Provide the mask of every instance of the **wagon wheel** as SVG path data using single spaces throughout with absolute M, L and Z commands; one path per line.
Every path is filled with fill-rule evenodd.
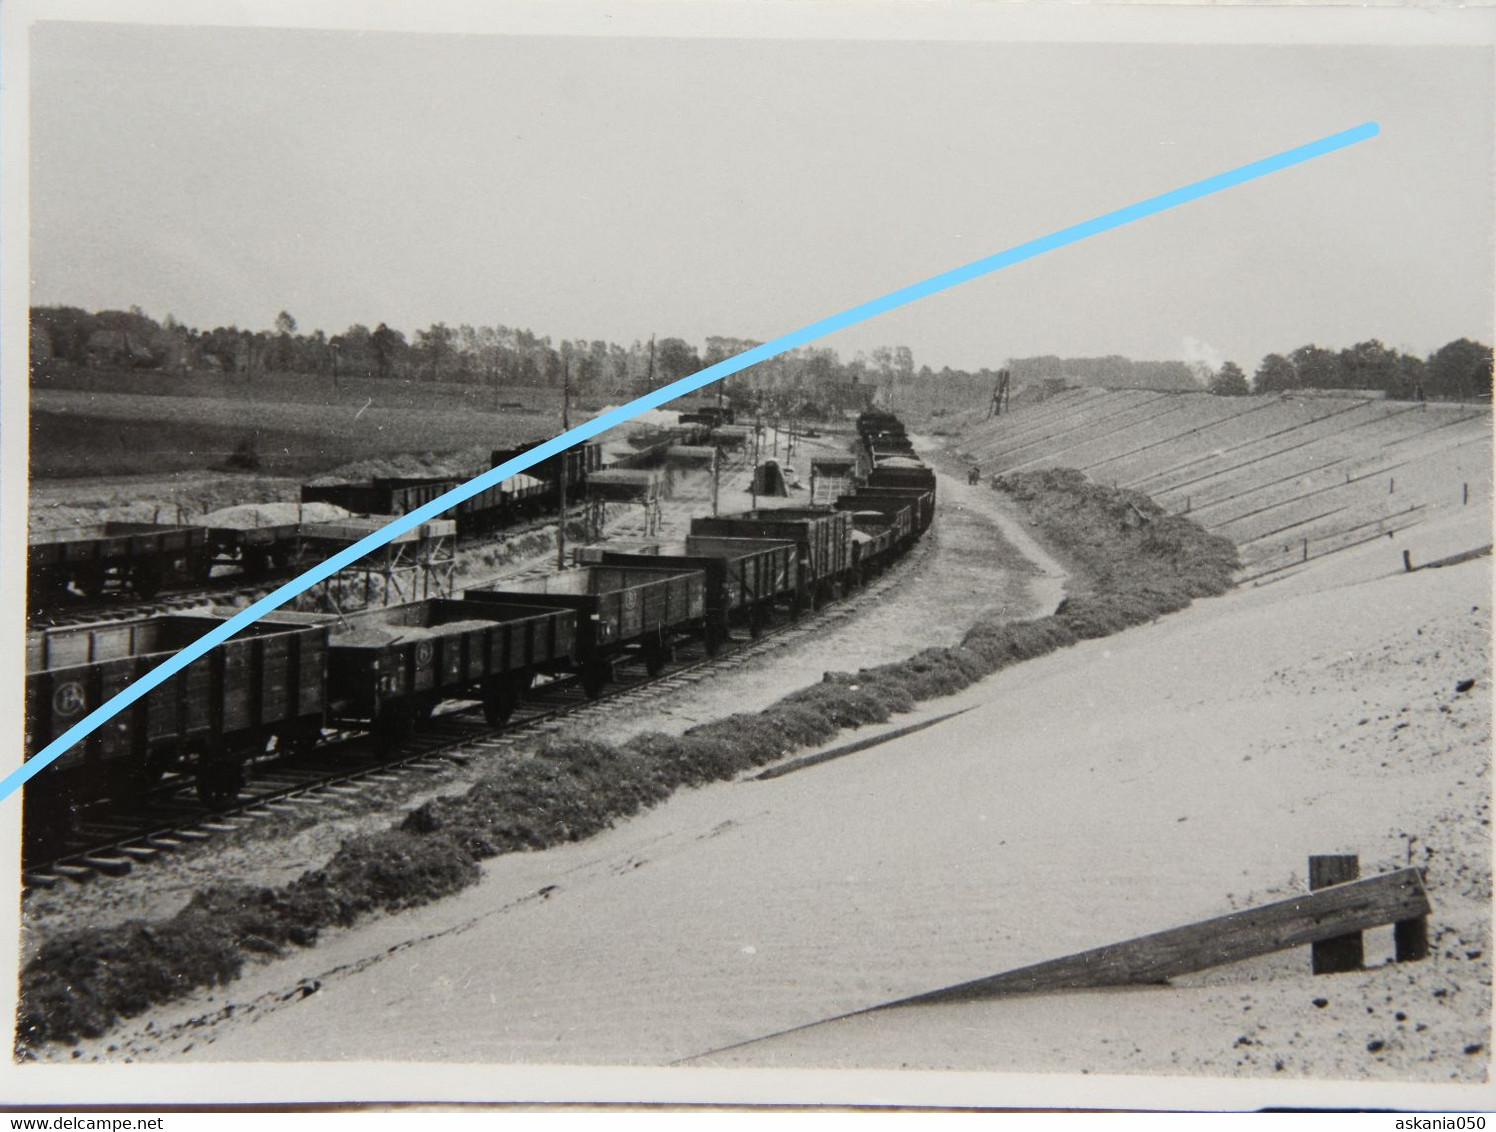
M 23 856 L 28 863 L 48 859 L 63 851 L 69 835 L 74 831 L 76 820 L 70 784 L 65 775 L 40 775 L 22 787 Z
M 440 701 L 440 696 L 434 692 L 415 698 L 412 707 L 412 724 L 416 727 L 421 727 L 430 723 L 434 712 Z
M 716 656 L 720 650 L 722 641 L 726 631 L 714 621 L 708 621 L 704 627 L 703 636 L 704 648 L 707 656 Z
M 580 671 L 580 681 L 584 694 L 590 699 L 596 699 L 600 696 L 608 678 L 608 666 L 603 662 L 596 662 L 585 665 Z
M 49 569 L 33 574 L 28 581 L 28 606 L 33 609 L 45 609 L 54 607 L 67 599 L 67 579 L 65 574 Z
M 269 572 L 269 557 L 264 551 L 256 550 L 245 550 L 241 557 L 241 568 L 243 573 L 250 578 L 259 579 Z
M 137 564 L 131 572 L 131 587 L 140 598 L 149 600 L 162 590 L 163 572 L 160 562 L 153 560 Z
M 79 569 L 74 575 L 74 581 L 78 588 L 85 596 L 96 599 L 102 595 L 108 580 L 107 570 L 100 566 L 92 566 Z
M 673 657 L 673 649 L 667 645 L 661 644 L 646 652 L 644 659 L 647 674 L 651 677 L 658 677 Z
M 201 763 L 197 772 L 197 792 L 201 803 L 213 809 L 223 809 L 233 804 L 244 786 L 244 773 L 242 764 L 238 758 L 230 756 L 211 759 Z
M 189 579 L 198 583 L 204 583 L 209 582 L 213 565 L 213 554 L 206 552 L 190 555 L 185 564 L 185 572 Z
M 309 756 L 315 749 L 321 738 L 321 727 L 314 722 L 296 728 L 282 735 L 281 748 L 287 756 L 294 758 L 303 758 Z
M 142 799 L 156 788 L 169 770 L 175 769 L 179 762 L 179 755 L 172 745 L 163 745 L 150 749 L 143 760 L 131 768 L 132 773 L 127 788 L 131 793 Z
M 408 739 L 413 729 L 413 715 L 410 705 L 403 703 L 381 705 L 371 726 L 377 752 L 382 757 L 386 757 L 394 753 L 398 747 Z
M 521 692 L 518 682 L 503 680 L 490 680 L 483 686 L 483 707 L 485 719 L 491 727 L 501 727 L 507 723 L 519 703 Z
M 751 638 L 757 639 L 761 636 L 767 619 L 767 614 L 761 604 L 754 604 L 749 611 L 748 630 Z

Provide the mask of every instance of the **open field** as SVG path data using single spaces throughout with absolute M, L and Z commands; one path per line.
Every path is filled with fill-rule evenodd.
M 35 380 L 31 390 L 31 476 L 35 479 L 164 474 L 225 469 L 236 451 L 254 451 L 260 472 L 309 477 L 354 461 L 405 454 L 511 446 L 556 433 L 560 424 L 559 396 L 554 391 L 344 378 L 334 387 L 331 378 L 295 375 L 183 375 L 121 371 L 76 371 Z

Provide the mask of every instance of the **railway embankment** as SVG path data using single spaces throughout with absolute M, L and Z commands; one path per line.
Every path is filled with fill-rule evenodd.
M 44 942 L 24 972 L 19 1039 L 23 1050 L 100 1035 L 124 1017 L 233 979 L 249 960 L 313 944 L 324 929 L 349 926 L 370 915 L 428 903 L 475 883 L 486 858 L 586 838 L 665 799 L 677 789 L 733 777 L 824 742 L 842 730 L 881 722 L 922 702 L 952 694 L 1017 663 L 1148 620 L 1229 587 L 1235 561 L 1228 545 L 1184 519 L 1170 518 L 1139 494 L 1091 484 L 1077 476 L 1045 474 L 1007 479 L 1002 485 L 1029 509 L 1033 528 L 1087 565 L 1092 582 L 1049 616 L 1015 621 L 996 614 L 979 618 L 960 641 L 849 673 L 836 671 L 756 712 L 741 712 L 679 733 L 643 732 L 618 745 L 577 737 L 554 739 L 528 756 L 507 759 L 462 794 L 429 800 L 389 828 L 350 838 L 323 864 L 280 886 L 224 885 L 203 888 L 174 916 L 58 933 Z
M 1465 526 L 1462 516 L 1488 516 L 1492 502 L 1492 418 L 1490 404 L 1410 403 L 1338 395 L 1318 396 L 1286 394 L 1220 398 L 1206 393 L 1068 390 L 968 428 L 958 446 L 989 475 L 1059 468 L 1077 469 L 1096 482 L 1143 492 L 1168 513 L 1187 515 L 1205 529 L 1231 540 L 1240 551 L 1243 581 L 1272 580 L 1316 560 L 1385 538 L 1413 548 L 1423 562 L 1469 547 L 1444 547 L 1443 528 Z

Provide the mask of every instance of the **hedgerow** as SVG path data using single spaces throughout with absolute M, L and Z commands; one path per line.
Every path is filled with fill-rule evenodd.
M 277 889 L 221 885 L 201 892 L 171 919 L 78 930 L 47 941 L 23 972 L 18 1035 L 20 1047 L 99 1036 L 121 1018 L 237 977 L 247 956 L 312 945 L 324 928 L 351 925 L 367 915 L 425 904 L 475 883 L 485 858 L 583 839 L 662 801 L 679 788 L 723 780 L 828 739 L 842 729 L 883 722 L 925 700 L 950 695 L 1003 668 L 1147 621 L 1229 588 L 1237 565 L 1234 546 L 1183 518 L 1169 515 L 1138 493 L 1090 484 L 1078 471 L 1050 470 L 998 478 L 994 484 L 1024 505 L 1047 539 L 1077 563 L 1090 588 L 1070 596 L 1049 617 L 1013 622 L 982 618 L 955 647 L 926 649 L 905 660 L 848 673 L 835 672 L 766 708 L 693 727 L 679 737 L 648 731 L 618 745 L 583 739 L 551 739 L 527 758 L 506 761 L 460 795 L 435 798 L 410 811 L 394 829 L 349 839 L 326 864 Z

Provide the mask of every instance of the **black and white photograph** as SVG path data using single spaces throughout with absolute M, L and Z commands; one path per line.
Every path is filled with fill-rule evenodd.
M 1492 348 L 1496 317 L 1496 9 L 903 3 L 123 4 L 27 0 L 4 11 L 0 682 L 8 752 L 1 805 L 15 1030 L 0 1092 L 21 1104 L 632 1103 L 1135 1109 L 1491 1109 Z

